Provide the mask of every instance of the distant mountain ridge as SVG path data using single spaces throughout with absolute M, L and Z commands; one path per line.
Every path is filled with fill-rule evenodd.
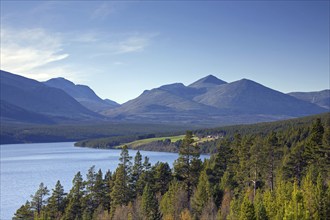
M 74 83 L 64 78 L 60 77 L 58 78 L 54 78 L 42 83 L 48 86 L 60 89 L 64 91 L 75 99 L 81 104 L 92 111 L 99 112 L 112 108 L 118 107 L 120 105 L 119 104 L 111 100 L 103 100 L 98 96 L 96 94 L 91 88 L 85 85 L 74 84 Z
M 286 94 L 279 92 L 247 79 L 244 79 L 229 83 L 221 80 L 212 75 L 209 75 L 187 86 L 181 83 L 177 83 L 166 85 L 150 90 L 146 90 L 138 97 L 123 104 L 119 107 L 115 109 L 105 111 L 104 114 L 113 117 L 124 120 L 159 121 L 163 122 L 180 121 L 186 123 L 200 123 L 205 122 L 212 123 L 216 122 L 229 124 L 234 123 L 246 123 L 297 117 L 325 112 L 326 109 L 305 101 L 300 100 Z
M 298 99 L 306 101 L 317 105 L 324 108 L 329 109 L 330 109 L 330 90 L 328 89 L 325 90 L 312 92 L 292 92 L 287 94 Z
M 57 78 L 49 80 L 43 83 L 3 71 L 1 71 L 1 121 L 44 124 L 42 123 L 65 123 L 87 121 L 107 121 L 147 123 L 168 123 L 217 125 L 240 124 L 277 120 L 317 114 L 329 111 L 329 109 L 319 106 L 319 102 L 311 103 L 316 100 L 322 101 L 328 90 L 317 93 L 317 97 L 313 92 L 313 99 L 307 98 L 303 100 L 296 98 L 293 94 L 288 95 L 264 86 L 251 80 L 244 79 L 228 83 L 212 75 L 207 76 L 187 86 L 181 83 L 175 83 L 144 91 L 140 96 L 121 105 L 110 100 L 103 100 L 96 95 L 94 91 L 87 86 L 77 85 L 63 78 Z
M 100 119 L 100 115 L 89 110 L 84 107 L 73 98 L 62 90 L 55 88 L 49 87 L 40 82 L 4 71 L 0 70 L 1 98 L 0 96 L 1 103 L 1 121 L 11 121 L 35 123 L 42 123 L 40 122 L 51 123 L 57 121 L 63 121 L 68 122 L 68 121 Z

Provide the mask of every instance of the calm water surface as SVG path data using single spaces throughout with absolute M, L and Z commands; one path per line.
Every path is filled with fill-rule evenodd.
M 34 194 L 41 181 L 50 189 L 54 188 L 57 180 L 60 180 L 66 192 L 68 192 L 72 185 L 72 179 L 77 172 L 81 171 L 85 179 L 87 171 L 91 166 L 95 165 L 96 171 L 102 168 L 103 174 L 109 169 L 113 172 L 116 168 L 119 162 L 120 150 L 106 150 L 83 148 L 74 147 L 72 143 L 53 143 L 31 144 L 0 145 L 1 159 L 1 185 L 0 220 L 12 219 L 14 213 L 26 200 L 30 200 L 30 195 Z M 171 165 L 177 158 L 179 154 L 171 153 L 157 152 L 141 151 L 142 156 L 148 156 L 152 165 L 158 161 L 167 162 Z M 131 149 L 129 152 L 133 159 L 137 151 Z M 209 156 L 201 156 L 202 159 Z

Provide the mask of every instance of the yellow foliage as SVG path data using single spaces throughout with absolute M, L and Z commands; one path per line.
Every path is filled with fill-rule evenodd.
M 192 217 L 190 211 L 188 209 L 184 209 L 181 213 L 180 216 L 180 220 L 192 220 Z

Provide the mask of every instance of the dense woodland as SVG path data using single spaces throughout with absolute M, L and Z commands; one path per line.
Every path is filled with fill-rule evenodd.
M 194 144 L 193 133 L 188 131 L 179 148 L 179 158 L 174 162 L 172 170 L 167 163 L 159 162 L 152 166 L 147 157 L 143 158 L 139 151 L 133 159 L 128 153 L 127 147 L 123 147 L 118 167 L 113 173 L 108 170 L 105 174 L 100 170 L 96 171 L 94 167 L 90 168 L 85 178 L 79 172 L 74 176 L 71 189 L 66 193 L 59 180 L 51 191 L 42 182 L 35 194 L 23 205 L 16 211 L 14 219 L 61 219 L 65 220 L 84 219 L 139 219 L 144 220 L 169 219 L 204 219 L 208 220 L 217 219 L 261 220 L 274 219 L 298 220 L 303 219 L 329 219 L 330 212 L 330 117 L 325 121 L 323 117 L 296 127 L 285 126 L 281 129 L 272 129 L 259 132 L 234 132 L 218 141 L 215 149 L 209 160 L 200 161 L 200 146 Z
M 240 125 L 224 126 L 206 129 L 201 129 L 193 130 L 194 137 L 202 139 L 208 136 L 217 137 L 215 136 L 222 137 L 224 136 L 233 138 L 236 133 L 243 135 L 253 135 L 255 134 L 265 136 L 272 131 L 277 132 L 287 131 L 291 133 L 297 129 L 302 129 L 305 127 L 310 125 L 317 117 L 324 121 L 326 121 L 330 116 L 329 112 L 322 114 L 280 121 L 272 122 L 267 122 L 254 124 Z M 155 137 L 165 137 L 179 135 L 184 133 L 177 131 L 157 133 L 155 129 L 155 132 L 142 135 L 128 135 L 93 139 L 89 139 L 76 142 L 74 146 L 107 149 L 116 148 L 121 145 L 127 144 L 130 149 L 130 142 L 143 139 Z M 154 141 L 132 148 L 136 150 L 158 151 L 173 152 L 179 152 L 181 143 L 181 141 L 173 142 L 166 140 L 161 141 Z M 221 138 L 215 138 L 212 140 L 208 140 L 205 142 L 200 143 L 200 142 L 193 144 L 199 144 L 200 153 L 209 154 L 217 152 L 217 146 L 221 143 Z

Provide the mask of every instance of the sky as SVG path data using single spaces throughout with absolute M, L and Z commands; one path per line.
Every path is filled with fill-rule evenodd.
M 1 0 L 1 69 L 30 78 L 42 81 L 57 77 L 63 77 L 75 83 L 88 85 L 102 98 L 106 98 L 123 103 L 140 95 L 144 90 L 158 87 L 165 84 L 181 82 L 187 85 L 207 75 L 211 74 L 227 82 L 232 82 L 243 78 L 247 78 L 282 92 L 303 91 L 317 91 L 330 88 L 329 69 L 329 1 L 153 1 L 11 1 Z

